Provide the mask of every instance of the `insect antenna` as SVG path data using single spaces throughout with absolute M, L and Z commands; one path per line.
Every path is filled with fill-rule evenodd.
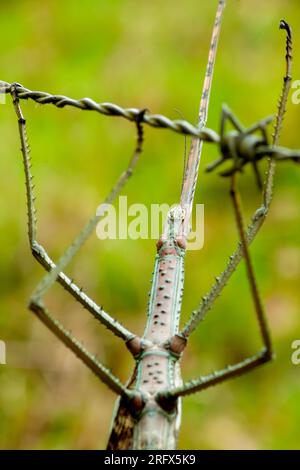
M 190 227 L 190 220 L 195 190 L 196 185 L 203 142 L 194 136 L 191 141 L 190 149 L 185 168 L 185 171 L 181 193 L 181 198 L 180 202 L 182 206 L 187 209 L 184 224 L 184 231 L 186 235 L 189 233 Z M 216 57 L 218 40 L 220 35 L 222 17 L 225 6 L 225 0 L 219 0 L 210 46 L 206 71 L 199 108 L 198 119 L 198 125 L 200 128 L 206 125 L 212 81 L 215 61 Z
M 184 135 L 184 154 L 183 171 L 181 188 L 181 192 L 183 188 L 183 187 L 186 170 L 186 166 L 187 160 L 186 156 L 187 154 L 187 137 L 188 136 Z M 184 115 L 183 114 L 179 109 L 175 108 L 174 107 L 175 112 L 177 112 L 182 119 L 184 119 Z

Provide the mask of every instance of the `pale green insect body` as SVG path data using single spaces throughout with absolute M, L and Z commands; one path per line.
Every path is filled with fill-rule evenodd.
M 181 414 L 181 401 L 177 400 L 169 406 L 163 406 L 157 400 L 158 393 L 177 386 L 181 383 L 180 369 L 178 360 L 180 356 L 174 353 L 170 347 L 170 339 L 178 333 L 183 289 L 184 285 L 184 265 L 185 247 L 184 238 L 180 235 L 184 216 L 184 212 L 180 206 L 176 206 L 169 211 L 166 230 L 158 242 L 158 252 L 156 256 L 149 301 L 146 327 L 143 338 L 143 350 L 138 359 L 137 370 L 137 377 L 135 389 L 141 393 L 145 401 L 145 405 L 138 418 L 134 428 L 133 443 L 135 449 L 175 449 L 179 430 Z

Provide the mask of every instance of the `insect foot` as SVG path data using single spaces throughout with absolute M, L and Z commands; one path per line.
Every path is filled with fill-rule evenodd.
M 169 396 L 163 393 L 158 393 L 156 396 L 156 401 L 163 410 L 167 413 L 171 414 L 175 412 L 177 408 L 178 400 L 178 398 L 176 397 Z
M 149 396 L 147 402 L 140 415 L 134 431 L 134 449 L 139 450 L 167 450 L 176 448 L 178 429 L 178 415 L 177 404 L 178 400 L 172 400 L 172 408 L 167 409 L 153 397 Z

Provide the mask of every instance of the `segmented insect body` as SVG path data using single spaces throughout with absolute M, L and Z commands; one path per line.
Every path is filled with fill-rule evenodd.
M 165 232 L 157 243 L 157 250 L 148 306 L 147 321 L 145 331 L 140 346 L 140 350 L 136 358 L 136 371 L 133 388 L 141 395 L 141 401 L 132 403 L 131 414 L 126 413 L 125 403 L 121 402 L 114 423 L 109 442 L 108 449 L 119 448 L 114 446 L 114 442 L 121 442 L 122 449 L 126 440 L 128 448 L 141 449 L 172 449 L 176 448 L 177 437 L 180 424 L 181 406 L 180 399 L 163 403 L 158 400 L 158 393 L 181 384 L 179 363 L 180 347 L 176 341 L 170 342 L 170 338 L 175 338 L 178 332 L 184 279 L 185 238 L 181 235 L 184 211 L 180 206 L 176 206 L 169 211 Z M 115 435 L 122 433 L 122 439 Z

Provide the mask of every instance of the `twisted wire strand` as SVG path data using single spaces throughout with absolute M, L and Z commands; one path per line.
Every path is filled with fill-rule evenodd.
M 28 89 L 17 83 L 10 84 L 4 81 L 0 81 L 0 94 L 6 94 L 11 92 L 11 88 L 13 85 L 18 99 L 32 100 L 40 104 L 52 104 L 58 108 L 62 108 L 69 106 L 84 110 L 94 111 L 107 116 L 111 116 L 122 117 L 135 123 L 142 110 L 135 108 L 123 108 L 116 104 L 106 102 L 102 103 L 98 103 L 90 98 L 83 98 L 78 100 L 62 95 L 53 95 L 47 92 L 35 91 Z M 153 114 L 143 113 L 142 122 L 152 127 L 159 128 L 166 128 L 180 134 L 199 137 L 202 141 L 217 143 L 219 142 L 219 137 L 217 133 L 211 129 L 201 126 L 196 126 L 185 120 L 172 120 L 165 116 L 160 114 Z

